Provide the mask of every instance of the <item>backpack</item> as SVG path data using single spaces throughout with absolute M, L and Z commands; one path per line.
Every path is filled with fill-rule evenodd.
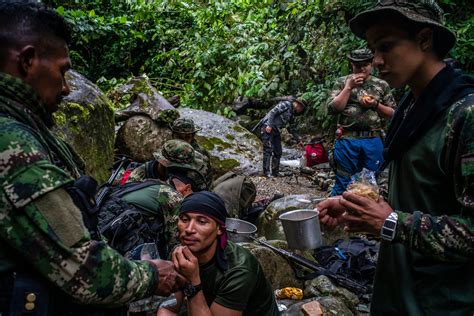
M 306 165 L 307 167 L 311 167 L 318 164 L 326 163 L 330 160 L 328 160 L 328 155 L 324 147 L 321 142 L 316 142 L 318 143 L 313 143 L 305 145 L 305 153 L 304 155 L 306 159 Z
M 314 255 L 317 261 L 327 269 L 334 273 L 340 274 L 365 285 L 372 285 L 375 274 L 376 263 L 380 244 L 372 240 L 368 240 L 358 237 L 353 237 L 347 240 L 340 239 L 336 241 L 330 246 L 324 246 L 315 250 Z
M 99 228 L 101 233 L 107 240 L 109 245 L 123 255 L 125 255 L 140 244 L 153 242 L 157 245 L 159 253 L 162 258 L 167 256 L 167 246 L 164 236 L 164 218 L 161 213 L 155 214 L 146 211 L 131 203 L 128 203 L 122 198 L 127 194 L 155 185 L 163 185 L 162 182 L 155 180 L 147 180 L 147 181 L 135 183 L 130 183 L 112 188 L 110 192 L 102 204 L 99 211 Z
M 244 175 L 235 173 L 231 171 L 225 174 L 214 181 L 213 186 L 214 187 L 213 192 L 219 195 L 224 201 L 230 217 L 235 217 L 242 218 L 246 217 L 249 208 L 255 199 L 257 190 L 255 185 L 250 178 Z

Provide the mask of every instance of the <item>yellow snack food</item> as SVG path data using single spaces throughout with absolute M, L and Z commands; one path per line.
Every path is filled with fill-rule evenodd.
M 365 197 L 371 199 L 378 202 L 379 194 L 374 190 L 373 186 L 366 184 L 358 182 L 355 182 L 348 187 L 348 191 L 357 195 Z
M 302 289 L 291 287 L 288 287 L 276 290 L 275 289 L 275 294 L 277 299 L 290 299 L 299 300 L 303 299 L 303 293 Z
M 369 95 L 364 95 L 362 98 L 363 100 L 369 102 L 373 100 L 374 98 L 373 96 Z

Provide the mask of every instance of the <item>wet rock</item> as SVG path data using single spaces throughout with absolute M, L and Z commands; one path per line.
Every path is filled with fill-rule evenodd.
M 288 263 L 288 261 L 268 248 L 254 243 L 241 243 L 242 246 L 250 251 L 259 261 L 267 278 L 271 285 L 273 290 L 274 290 L 286 287 L 292 287 L 303 288 L 303 281 L 297 279 L 292 268 Z M 267 241 L 274 246 L 284 248 L 286 244 L 284 241 Z
M 173 122 L 179 115 L 174 107 L 162 96 L 158 92 L 151 84 L 146 76 L 140 76 L 131 79 L 126 83 L 111 91 L 108 96 L 117 108 L 124 109 L 117 112 L 117 120 L 122 121 L 136 115 L 147 115 L 160 126 L 165 126 Z
M 231 120 L 219 115 L 205 111 L 185 108 L 178 109 L 181 117 L 193 119 L 196 125 L 201 128 L 196 137 L 197 142 L 211 154 L 211 164 L 217 176 L 221 175 L 228 171 L 233 171 L 242 172 L 247 175 L 256 174 L 261 166 L 261 150 L 262 146 L 260 140 L 254 135 L 240 125 Z
M 304 297 L 315 297 L 326 296 L 337 297 L 341 299 L 351 310 L 355 310 L 356 307 L 359 303 L 359 299 L 355 294 L 344 288 L 335 286 L 328 277 L 322 275 L 312 280 L 305 282 Z
M 54 114 L 56 125 L 53 130 L 62 138 L 66 140 L 82 158 L 85 162 L 86 166 L 86 173 L 94 177 L 100 182 L 104 182 L 108 179 L 109 173 L 109 167 L 112 163 L 113 157 L 114 133 L 114 111 L 111 103 L 98 87 L 86 78 L 74 70 L 66 72 L 66 79 L 71 89 L 71 93 L 63 99 L 58 112 Z
M 132 158 L 134 161 L 143 162 L 153 159 L 153 153 L 159 149 L 167 140 L 171 139 L 171 130 L 166 127 L 161 127 L 147 115 L 135 115 L 127 120 L 120 128 L 117 133 L 116 146 L 119 152 Z
M 308 208 L 313 209 L 320 200 L 321 202 L 321 197 L 319 196 L 308 194 L 304 194 L 302 195 L 289 195 L 277 200 L 273 201 L 259 217 L 256 223 L 258 229 L 259 235 L 264 237 L 269 240 L 286 240 L 281 222 L 280 223 L 279 217 L 281 214 L 292 210 Z

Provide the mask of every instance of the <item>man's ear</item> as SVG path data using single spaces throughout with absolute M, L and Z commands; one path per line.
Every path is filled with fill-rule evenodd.
M 17 56 L 18 60 L 18 64 L 19 70 L 21 74 L 26 76 L 31 70 L 34 65 L 35 61 L 35 58 L 37 58 L 37 51 L 35 47 L 31 45 L 27 45 L 22 48 L 19 52 Z
M 191 184 L 189 184 L 189 183 L 185 185 L 185 190 L 183 190 L 187 193 L 193 193 L 192 187 Z
M 433 46 L 433 31 L 431 28 L 425 27 L 427 28 L 423 28 L 421 31 L 420 30 L 416 36 L 416 40 L 418 44 L 419 44 L 422 51 L 426 51 L 432 48 Z
M 217 235 L 219 236 L 223 234 L 223 231 L 221 226 L 219 225 L 216 227 L 218 228 Z

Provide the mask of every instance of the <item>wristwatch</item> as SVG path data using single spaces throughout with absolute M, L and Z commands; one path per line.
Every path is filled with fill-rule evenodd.
M 395 238 L 398 219 L 398 215 L 396 212 L 392 212 L 386 219 L 381 229 L 381 238 L 387 241 L 391 241 Z
M 190 283 L 186 283 L 182 289 L 183 293 L 188 299 L 194 297 L 198 292 L 202 290 L 202 284 L 194 285 L 193 285 Z

